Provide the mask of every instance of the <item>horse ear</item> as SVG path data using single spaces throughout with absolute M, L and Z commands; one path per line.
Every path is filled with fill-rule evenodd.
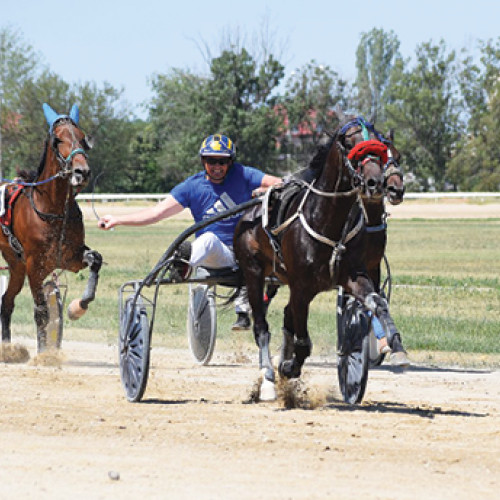
M 390 142 L 394 142 L 395 132 L 394 134 L 394 129 L 390 128 L 388 134 L 388 138 L 392 141 Z
M 53 123 L 54 123 L 58 116 L 58 115 L 47 103 L 43 103 L 43 109 L 46 120 L 49 126 L 51 127 Z
M 75 104 L 73 104 L 69 115 L 73 122 L 78 125 L 79 121 L 79 109 L 77 105 Z

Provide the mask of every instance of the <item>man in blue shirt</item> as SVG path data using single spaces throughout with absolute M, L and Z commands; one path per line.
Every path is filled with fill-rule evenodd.
M 108 230 L 118 225 L 140 226 L 152 224 L 181 212 L 184 208 L 189 208 L 195 221 L 198 222 L 251 199 L 253 191 L 266 188 L 281 182 L 280 178 L 266 174 L 255 168 L 241 165 L 235 162 L 236 152 L 233 141 L 229 137 L 219 134 L 209 135 L 203 142 L 199 153 L 204 170 L 188 178 L 173 188 L 168 196 L 155 206 L 149 207 L 134 214 L 119 216 L 106 215 L 100 219 L 98 224 L 101 229 Z M 234 231 L 241 214 L 216 222 L 199 231 L 192 245 L 189 263 L 191 267 L 202 266 L 214 268 L 233 266 L 235 262 L 232 248 Z M 248 329 L 250 325 L 248 300 L 241 298 L 236 300 L 237 321 L 233 326 L 234 330 Z

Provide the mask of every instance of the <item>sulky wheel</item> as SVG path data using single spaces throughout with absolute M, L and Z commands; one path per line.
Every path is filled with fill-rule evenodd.
M 369 318 L 362 308 L 360 303 L 351 297 L 347 300 L 343 294 L 339 293 L 337 313 L 338 353 L 338 377 L 340 389 L 345 402 L 349 404 L 360 403 L 363 398 L 368 380 L 369 358 L 369 340 L 368 336 Z
M 134 297 L 132 296 L 126 300 L 125 304 L 121 312 L 120 324 L 119 347 L 119 356 L 121 380 L 128 400 L 132 402 L 136 402 L 140 401 L 146 388 L 148 378 L 150 354 L 150 331 L 146 309 L 143 304 L 140 294 L 134 304 Z
M 211 360 L 214 350 L 216 341 L 217 321 L 214 287 L 200 286 L 190 286 L 188 311 L 187 318 L 187 329 L 189 348 L 196 362 L 201 365 L 207 365 Z

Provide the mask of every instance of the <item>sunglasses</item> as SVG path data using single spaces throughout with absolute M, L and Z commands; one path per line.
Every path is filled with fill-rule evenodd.
M 205 158 L 204 160 L 207 164 L 212 166 L 215 165 L 230 165 L 228 164 L 232 161 L 231 160 L 230 158 L 213 158 L 207 157 L 209 158 Z

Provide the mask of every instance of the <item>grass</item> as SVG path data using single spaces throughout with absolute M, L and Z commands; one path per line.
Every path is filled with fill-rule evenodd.
M 500 280 L 500 266 L 498 255 L 500 244 L 500 219 L 474 220 L 390 220 L 387 254 L 390 262 L 393 281 L 391 312 L 401 332 L 407 349 L 411 352 L 458 352 L 471 357 L 489 354 L 500 366 Z M 66 339 L 86 339 L 116 343 L 118 332 L 118 291 L 121 285 L 130 280 L 143 278 L 154 265 L 175 237 L 191 224 L 189 220 L 171 219 L 153 226 L 130 228 L 122 227 L 110 232 L 99 231 L 93 222 L 87 222 L 87 244 L 101 252 L 106 262 L 102 269 L 96 301 L 90 306 L 89 312 L 76 323 L 65 318 L 64 335 Z M 187 287 L 183 285 L 161 287 L 152 344 L 173 347 L 187 347 L 186 330 Z M 336 292 L 332 291 L 317 296 L 311 307 L 309 329 L 314 345 L 314 354 L 332 354 L 335 350 L 336 337 L 335 314 Z M 231 306 L 218 310 L 218 346 L 222 349 L 245 349 L 254 354 L 253 336 L 251 332 L 236 333 L 229 331 L 235 316 Z M 26 284 L 17 300 L 13 320 L 13 333 L 34 337 L 33 307 L 29 290 Z M 274 301 L 268 316 L 272 334 L 272 347 L 275 353 L 281 341 L 282 310 L 287 301 L 288 291 L 283 287 Z M 60 280 L 68 288 L 68 300 L 81 296 L 89 273 L 83 270 L 80 274 L 62 273 Z

